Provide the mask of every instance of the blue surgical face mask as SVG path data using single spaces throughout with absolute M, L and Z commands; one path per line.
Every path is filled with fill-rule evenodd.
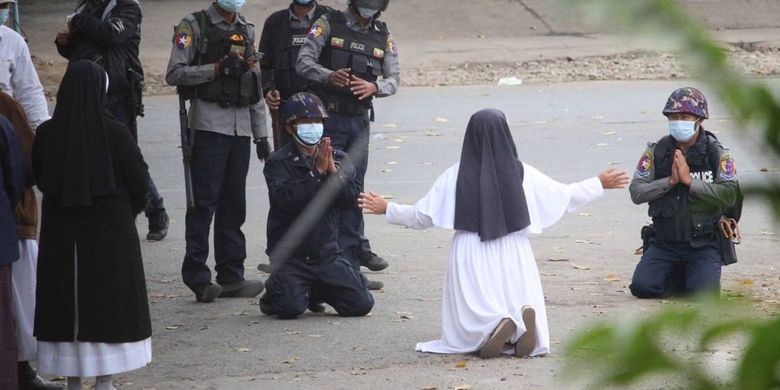
M 244 5 L 246 1 L 244 0 L 218 0 L 217 2 L 220 7 L 227 11 L 232 12 L 237 12 Z
M 373 17 L 380 10 L 364 7 L 362 7 L 358 6 L 357 9 L 359 14 L 364 18 L 369 19 Z
M 296 125 L 296 129 L 295 138 L 302 144 L 306 146 L 311 147 L 318 145 L 322 137 L 324 128 L 322 123 L 304 123 Z
M 676 141 L 681 142 L 686 142 L 690 140 L 694 135 L 696 131 L 696 121 L 669 120 L 669 130 L 670 134 Z
M 9 15 L 9 9 L 5 8 L 7 9 L 0 9 L 0 25 L 4 25 L 8 19 Z

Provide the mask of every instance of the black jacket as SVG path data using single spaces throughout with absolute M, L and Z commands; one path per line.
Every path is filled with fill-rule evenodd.
M 139 80 L 143 78 L 143 72 L 139 56 L 139 46 L 141 38 L 141 29 L 142 13 L 139 3 L 135 0 L 116 0 L 115 6 L 103 17 L 107 7 L 111 2 L 106 1 L 99 8 L 93 8 L 83 2 L 77 9 L 78 13 L 71 19 L 72 35 L 70 43 L 66 45 L 57 44 L 57 51 L 64 57 L 71 61 L 78 59 L 88 59 L 98 63 L 105 69 L 108 74 L 110 83 L 108 92 L 110 104 L 125 99 L 132 93 L 134 78 Z
M 267 228 L 267 252 L 274 262 L 292 259 L 303 261 L 310 264 L 333 260 L 342 253 L 338 245 L 339 210 L 355 207 L 360 190 L 355 178 L 355 170 L 347 155 L 339 151 L 334 152 L 338 171 L 336 175 L 321 175 L 314 169 L 311 158 L 300 153 L 295 144 L 291 143 L 274 152 L 265 164 L 264 173 L 269 191 L 270 207 Z M 300 225 L 294 223 L 300 216 Z M 284 236 L 289 231 L 289 237 Z

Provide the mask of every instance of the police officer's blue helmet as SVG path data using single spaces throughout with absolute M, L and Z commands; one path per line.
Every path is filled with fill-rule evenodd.
M 297 119 L 306 118 L 324 119 L 328 117 L 325 107 L 319 97 L 312 93 L 304 92 L 293 94 L 283 105 L 282 108 L 282 112 L 285 123 L 289 123 Z
M 381 12 L 386 10 L 390 0 L 349 0 L 349 4 L 350 6 L 370 8 L 373 9 L 377 9 Z

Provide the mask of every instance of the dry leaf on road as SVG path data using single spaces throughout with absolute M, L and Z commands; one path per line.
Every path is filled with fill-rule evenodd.
M 613 274 L 608 274 L 604 279 L 605 281 L 610 282 L 616 282 L 621 280 L 617 275 Z
M 573 268 L 580 270 L 589 270 L 589 266 L 585 266 L 577 264 L 573 262 L 570 262 Z
M 291 364 L 299 360 L 299 357 L 293 357 L 282 361 L 282 363 L 287 364 Z

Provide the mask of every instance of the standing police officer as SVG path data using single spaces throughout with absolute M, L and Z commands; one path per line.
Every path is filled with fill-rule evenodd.
M 271 111 L 272 119 L 274 150 L 291 141 L 290 135 L 286 132 L 278 111 L 280 103 L 296 93 L 305 91 L 309 89 L 309 81 L 296 73 L 295 66 L 300 49 L 304 43 L 309 29 L 315 20 L 332 9 L 326 6 L 320 5 L 316 0 L 293 0 L 289 7 L 271 14 L 266 20 L 262 32 L 258 50 L 263 56 L 259 61 L 262 72 L 262 83 L 266 103 Z
M 728 209 L 738 204 L 740 196 L 734 160 L 729 150 L 723 147 L 713 134 L 703 128 L 702 123 L 708 116 L 707 102 L 703 94 L 695 88 L 685 87 L 672 92 L 662 113 L 668 118 L 669 133 L 656 143 L 649 143 L 639 162 L 629 188 L 634 204 L 649 203 L 649 216 L 652 217 L 654 234 L 644 234 L 649 241 L 635 270 L 630 288 L 633 295 L 639 298 L 657 298 L 681 293 L 688 294 L 709 290 L 719 291 L 723 259 L 718 242 L 718 222 Z
M 246 241 L 241 229 L 246 217 L 246 180 L 250 159 L 250 139 L 254 139 L 258 159 L 264 161 L 269 155 L 265 105 L 260 96 L 259 69 L 256 64 L 257 54 L 254 45 L 254 26 L 238 13 L 245 0 L 217 0 L 207 9 L 190 14 L 182 20 L 176 31 L 166 77 L 167 84 L 179 86 L 182 93 L 191 101 L 189 113 L 189 127 L 192 131 L 191 179 L 195 206 L 186 211 L 186 252 L 182 267 L 183 280 L 201 302 L 210 302 L 218 297 L 255 297 L 264 289 L 261 281 L 248 281 L 244 279 L 244 261 L 246 257 Z M 206 264 L 209 248 L 209 230 L 214 218 L 214 245 L 216 265 L 216 284 L 211 284 L 211 272 Z
M 370 123 L 369 112 L 372 108 L 372 97 L 385 97 L 396 93 L 400 81 L 398 51 L 385 23 L 378 20 L 380 15 L 387 7 L 389 0 L 349 0 L 348 8 L 344 11 L 336 10 L 325 14 L 314 23 L 300 52 L 296 66 L 297 72 L 313 82 L 313 89 L 325 103 L 329 115 L 324 124 L 325 135 L 331 138 L 335 148 L 349 153 L 355 165 L 358 184 L 362 191 L 368 162 Z M 339 239 L 345 257 L 356 267 L 363 265 L 372 270 L 380 270 L 389 266 L 386 261 L 372 252 L 368 240 L 364 235 L 364 222 L 361 210 L 357 206 L 341 213 Z M 371 282 L 371 289 L 381 288 L 381 282 Z
M 81 59 L 88 59 L 101 65 L 109 76 L 108 109 L 118 120 L 126 125 L 137 143 L 137 116 L 143 115 L 142 97 L 143 83 L 143 70 L 139 59 L 142 13 L 138 0 L 81 0 L 74 14 L 68 18 L 68 31 L 58 33 L 55 42 L 59 53 L 70 61 Z M 145 211 L 149 227 L 148 240 L 158 241 L 166 238 L 169 218 L 155 184 L 150 177 L 149 186 L 150 201 Z

